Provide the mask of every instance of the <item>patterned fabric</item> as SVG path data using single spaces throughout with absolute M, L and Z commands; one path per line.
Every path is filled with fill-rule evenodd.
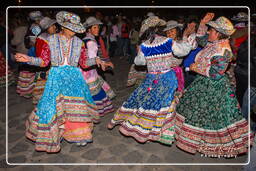
M 181 67 L 174 67 L 173 69 L 176 75 L 178 82 L 178 87 L 177 91 L 182 92 L 184 88 L 184 78 L 183 71 Z
M 38 69 L 35 78 L 35 86 L 32 93 L 33 97 L 33 104 L 37 104 L 41 97 L 43 93 L 46 82 L 47 76 L 48 76 L 49 66 L 47 67 Z M 47 45 L 47 37 L 50 35 L 46 33 L 42 33 L 36 40 L 36 56 L 40 57 L 41 54 L 43 50 L 43 46 Z
M 86 105 L 82 103 L 86 100 L 86 101 L 93 106 L 94 104 L 93 100 L 90 93 L 88 85 L 84 81 L 81 73 L 79 68 L 70 66 L 63 66 L 59 67 L 52 67 L 50 70 L 45 89 L 42 97 L 37 106 L 38 110 L 36 114 L 39 116 L 39 123 L 43 123 L 45 124 L 49 123 L 58 111 L 58 106 L 56 109 L 56 100 L 57 96 L 74 97 L 74 101 L 72 101 L 72 97 L 69 102 L 72 108 L 68 109 L 68 105 L 65 111 L 66 118 L 68 116 L 76 118 L 81 118 L 78 120 L 84 121 L 82 120 L 87 120 L 91 121 L 92 120 L 97 119 L 97 117 L 86 111 Z M 77 104 L 77 106 L 72 107 L 72 103 Z M 81 106 L 79 107 L 78 103 L 81 103 Z M 64 112 L 63 110 L 59 112 Z
M 241 114 L 235 95 L 235 93 L 232 89 L 226 76 L 225 76 L 218 80 L 198 75 L 194 81 L 187 89 L 184 95 L 177 106 L 176 111 L 177 111 L 176 126 L 177 141 L 176 145 L 180 148 L 188 152 L 193 153 L 199 152 L 210 157 L 218 157 L 222 156 L 227 157 L 233 157 L 236 155 L 247 152 L 248 138 L 248 124 Z
M 93 123 L 85 122 L 71 122 L 67 120 L 64 124 L 65 130 L 65 132 L 63 134 L 63 138 L 70 142 L 76 143 L 80 142 L 92 142 L 92 137 Z
M 32 93 L 35 86 L 35 78 L 36 74 L 35 72 L 37 68 L 33 66 L 30 66 L 26 64 L 21 64 L 23 65 L 20 69 L 19 75 L 18 79 L 16 92 L 21 96 L 28 98 L 32 97 Z M 31 47 L 28 52 L 28 56 L 32 56 L 33 59 L 36 56 L 35 51 L 35 47 Z
M 0 53 L 0 87 L 4 87 L 6 86 L 6 63 L 5 58 L 2 53 L 1 51 Z M 15 77 L 13 73 L 10 69 L 8 65 L 8 83 L 7 85 L 12 85 L 15 81 Z
M 51 53 L 50 49 L 53 49 L 56 44 L 52 43 L 43 45 L 43 49 L 40 56 L 40 62 L 31 61 L 34 65 L 47 66 L 52 58 L 55 61 L 49 72 L 43 95 L 40 100 L 36 108 L 29 117 L 26 123 L 26 136 L 35 142 L 35 149 L 39 151 L 54 152 L 58 152 L 60 149 L 60 142 L 62 138 L 66 138 L 67 141 L 74 142 L 87 142 L 91 141 L 92 126 L 92 122 L 99 122 L 99 114 L 96 106 L 90 93 L 89 87 L 86 83 L 78 66 L 78 61 L 82 61 L 82 67 L 86 66 L 86 55 L 80 39 L 74 37 L 71 41 L 70 45 L 72 44 L 81 45 L 72 49 L 70 47 L 71 53 L 61 53 L 60 56 L 54 56 L 55 53 Z M 60 43 L 58 40 L 60 35 L 52 35 L 56 40 L 52 42 Z M 68 64 L 72 64 L 75 66 L 66 65 L 62 65 L 66 60 Z M 59 52 L 65 52 L 65 50 L 59 49 Z M 57 47 L 62 47 L 64 46 L 58 45 Z M 79 47 L 79 50 L 75 52 Z
M 165 129 L 169 127 L 174 126 L 174 119 L 173 110 L 171 113 L 169 110 L 174 96 L 174 92 L 177 87 L 177 80 L 174 71 L 170 71 L 166 73 L 157 75 L 155 74 L 147 74 L 147 75 L 144 81 L 131 95 L 123 104 L 118 110 L 111 121 L 112 125 L 120 124 L 121 125 L 119 129 L 124 135 L 134 137 L 137 141 L 141 142 L 145 142 L 149 140 L 158 141 L 161 135 Z M 169 144 L 173 143 L 171 141 Z
M 151 27 L 162 26 L 166 25 L 166 21 L 163 20 L 156 16 L 151 16 L 149 17 L 142 22 L 142 25 L 140 29 L 139 36 L 142 36 L 145 31 L 149 28 Z
M 130 68 L 130 70 L 128 74 L 128 78 L 126 86 L 134 86 L 135 84 L 136 88 L 142 83 L 142 81 L 145 79 L 147 72 L 145 68 L 142 70 L 138 70 L 137 68 L 139 67 L 134 64 L 132 64 Z
M 42 151 L 53 152 L 58 152 L 60 149 L 60 141 L 64 134 L 68 137 L 67 141 L 75 142 L 75 140 L 70 138 L 70 131 L 77 132 L 78 127 L 77 126 L 76 131 L 72 129 L 66 129 L 62 126 L 67 121 L 78 123 L 85 123 L 98 122 L 99 116 L 96 105 L 94 103 L 92 98 L 88 87 L 83 78 L 79 68 L 70 66 L 62 66 L 58 67 L 53 67 L 50 69 L 49 76 L 47 80 L 45 89 L 43 95 L 38 104 L 36 109 L 32 113 L 29 118 L 27 122 L 27 127 L 26 136 L 32 140 L 36 142 L 36 150 Z M 82 134 L 74 134 L 73 137 L 78 137 Z M 88 135 L 90 135 L 92 129 L 88 129 L 89 133 L 87 132 Z
M 84 33 L 86 30 L 82 24 L 80 22 L 80 17 L 77 15 L 73 13 L 65 11 L 61 11 L 57 13 L 56 17 L 57 23 L 66 28 L 67 28 L 76 33 Z
M 157 37 L 154 43 L 154 45 L 149 44 L 149 42 L 146 42 L 141 45 L 141 50 L 143 53 L 147 61 L 147 66 L 149 74 L 150 73 L 165 72 L 170 70 L 172 53 L 172 39 L 170 39 L 162 37 Z
M 114 107 L 113 107 L 111 99 L 115 97 L 115 94 L 105 80 L 103 80 L 101 76 L 99 76 L 96 69 L 84 70 L 80 69 L 86 82 L 89 86 L 90 91 L 92 95 L 93 99 L 96 104 L 97 105 L 100 116 L 103 116 L 114 111 Z M 95 59 L 98 55 L 98 46 L 96 41 L 93 35 L 89 33 L 88 33 L 86 37 L 83 40 L 87 48 L 87 53 L 89 58 L 95 60 Z
M 228 40 L 218 40 L 212 43 L 209 42 L 206 47 L 199 52 L 196 56 L 195 59 L 195 63 L 194 63 L 190 65 L 190 70 L 192 70 L 202 75 L 207 76 L 209 77 L 209 73 L 211 66 L 211 60 L 213 56 L 225 56 L 226 60 L 227 61 L 229 62 L 232 56 L 231 48 Z M 228 63 L 227 62 L 225 66 L 227 66 Z
M 187 57 L 185 57 L 183 65 L 185 67 L 190 67 L 191 64 L 194 63 L 195 58 L 198 52 L 202 50 L 202 48 L 198 47 L 196 49 L 191 51 Z
M 210 157 L 234 157 L 239 154 L 247 152 L 248 140 L 248 124 L 245 119 L 243 119 L 235 94 L 225 73 L 228 65 L 232 56 L 232 55 L 228 40 L 221 40 L 207 45 L 207 46 L 196 55 L 195 63 L 190 66 L 190 68 L 200 74 L 186 90 L 184 95 L 177 106 L 176 110 L 177 114 L 176 119 L 176 127 L 177 141 L 176 145 L 180 148 L 188 152 L 193 153 L 199 152 Z
M 151 44 L 147 39 L 140 47 L 147 65 L 148 73 L 142 84 L 136 89 L 117 111 L 109 126 L 114 126 L 120 124 L 119 130 L 125 135 L 134 137 L 138 142 L 155 141 L 171 145 L 174 139 L 175 114 L 174 111 L 176 103 L 175 101 L 174 94 L 178 86 L 176 75 L 172 68 L 176 67 L 177 61 L 172 52 L 178 51 L 181 56 L 184 56 L 189 52 L 180 50 L 184 47 L 189 46 L 185 48 L 192 50 L 192 41 L 179 43 L 175 42 L 179 48 L 177 48 L 173 51 L 172 40 L 166 37 L 156 36 L 153 42 Z M 180 75 L 178 68 L 177 70 L 178 75 Z
M 222 16 L 218 18 L 217 17 L 216 21 L 210 21 L 206 24 L 212 27 L 221 33 L 222 33 L 229 36 L 233 34 L 235 31 L 236 30 L 233 25 L 231 21 L 225 17 Z

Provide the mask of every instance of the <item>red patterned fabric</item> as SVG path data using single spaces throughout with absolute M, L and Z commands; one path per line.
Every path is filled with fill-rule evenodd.
M 43 67 L 45 67 L 49 65 L 50 59 L 50 49 L 48 43 L 44 40 L 38 38 L 36 41 L 36 56 L 41 58 L 43 61 L 44 62 L 40 65 Z
M 79 60 L 79 64 L 81 67 L 82 68 L 87 68 L 90 66 L 86 65 L 86 62 L 87 58 L 85 45 L 83 43 L 81 50 L 81 54 Z

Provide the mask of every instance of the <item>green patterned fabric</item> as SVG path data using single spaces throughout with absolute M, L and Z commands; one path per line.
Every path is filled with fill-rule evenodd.
M 180 114 L 186 118 L 185 123 L 196 127 L 213 130 L 224 128 L 229 125 L 239 120 L 243 119 L 236 99 L 235 93 L 230 84 L 228 79 L 225 75 L 218 80 L 214 80 L 204 76 L 198 75 L 194 81 L 186 90 L 183 97 L 180 100 L 180 102 L 177 106 L 176 111 Z

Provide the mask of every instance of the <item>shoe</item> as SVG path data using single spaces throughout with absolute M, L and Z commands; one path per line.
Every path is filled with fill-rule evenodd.
M 86 146 L 87 144 L 87 142 L 83 142 L 82 144 L 81 142 L 81 146 Z

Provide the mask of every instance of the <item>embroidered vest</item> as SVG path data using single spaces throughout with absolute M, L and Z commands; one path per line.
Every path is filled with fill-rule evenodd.
M 62 52 L 63 48 L 60 42 L 60 35 L 56 34 L 49 36 L 48 39 L 47 38 L 51 53 L 51 65 L 54 66 L 58 66 L 63 65 L 65 60 L 63 55 Z M 71 41 L 71 46 L 70 51 L 68 55 L 67 61 L 68 65 L 73 66 L 78 66 L 78 62 L 81 54 L 82 40 L 75 36 L 74 36 Z

